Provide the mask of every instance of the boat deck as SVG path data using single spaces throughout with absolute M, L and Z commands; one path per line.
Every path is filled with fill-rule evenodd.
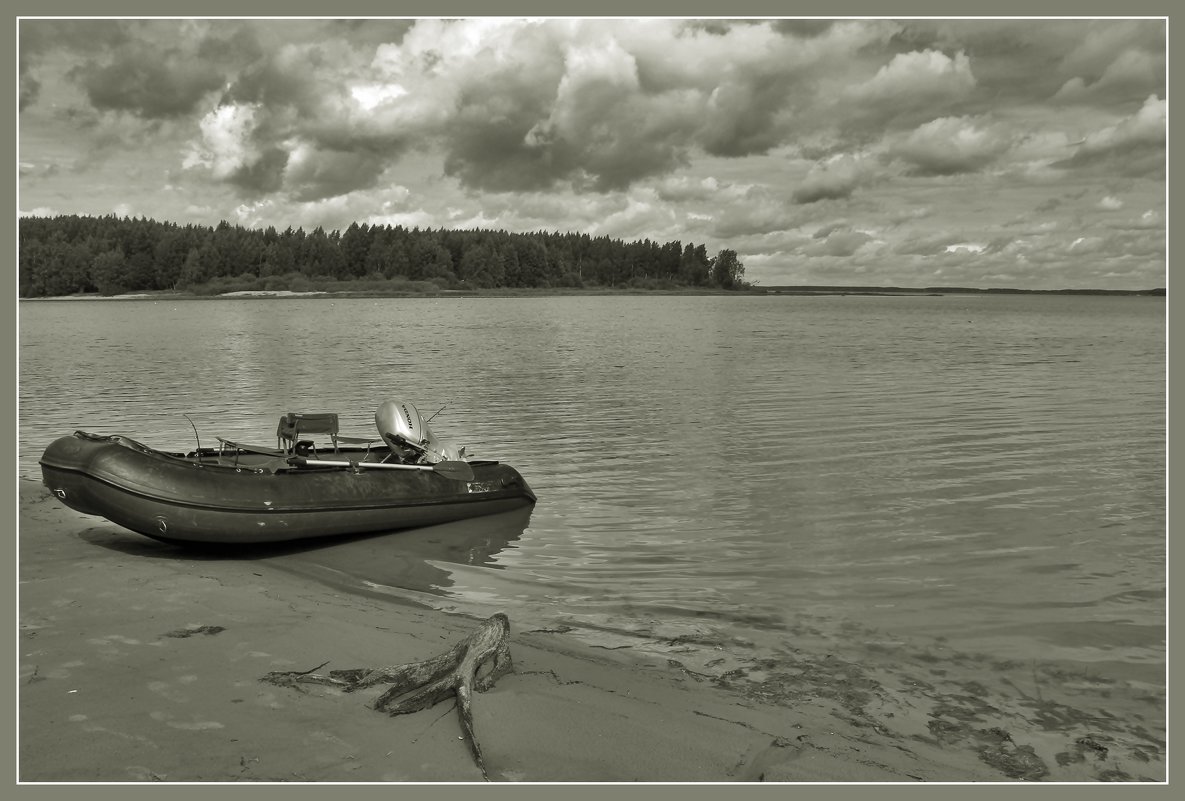
M 213 464 L 226 467 L 273 472 L 282 470 L 317 469 L 313 467 L 303 467 L 289 461 L 298 454 L 286 450 L 234 442 L 219 438 L 220 447 L 203 449 L 186 453 L 171 453 L 167 455 L 206 465 Z M 356 463 L 381 463 L 390 458 L 390 450 L 385 445 L 377 447 L 337 447 L 317 448 L 309 451 L 308 457 L 317 460 L 323 459 Z

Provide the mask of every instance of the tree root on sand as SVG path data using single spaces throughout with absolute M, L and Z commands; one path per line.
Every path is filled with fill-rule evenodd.
M 294 688 L 307 683 L 335 686 L 350 692 L 385 683 L 392 684 L 373 704 L 374 708 L 394 716 L 426 709 L 455 693 L 462 730 L 484 779 L 488 779 L 480 747 L 474 733 L 471 706 L 472 691 L 484 692 L 493 687 L 497 679 L 513 670 L 508 640 L 509 618 L 498 612 L 482 623 L 479 628 L 444 654 L 420 662 L 370 669 L 331 670 L 326 674 L 315 673 L 325 664 L 304 672 L 271 672 L 262 677 L 261 681 Z M 488 662 L 489 670 L 477 675 Z

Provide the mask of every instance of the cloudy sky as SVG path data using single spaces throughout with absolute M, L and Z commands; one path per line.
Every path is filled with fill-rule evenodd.
M 766 286 L 793 284 L 1142 289 L 1166 285 L 1166 22 L 1162 19 L 783 19 L 421 19 L 19 20 L 19 207 L 21 215 L 113 214 L 214 226 L 221 220 L 253 227 L 345 229 L 351 222 L 427 227 L 578 231 L 624 239 L 677 240 L 738 251 L 748 278 Z

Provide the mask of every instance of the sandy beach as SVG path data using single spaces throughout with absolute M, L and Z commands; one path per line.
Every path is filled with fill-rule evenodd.
M 167 547 L 60 506 L 39 483 L 25 480 L 19 488 L 19 781 L 24 782 L 482 782 L 450 698 L 418 713 L 391 717 L 369 707 L 377 692 L 346 693 L 328 686 L 281 687 L 260 680 L 270 672 L 364 668 L 412 662 L 440 654 L 474 630 L 482 620 L 345 592 L 297 577 L 254 559 L 212 558 Z M 515 670 L 472 699 L 475 727 L 491 782 L 900 782 L 1165 781 L 1163 693 L 1068 675 L 1057 685 L 1047 673 L 1034 694 L 999 686 L 969 680 L 984 668 L 962 663 L 963 655 L 888 654 L 880 666 L 840 663 L 805 642 L 792 661 L 712 676 L 674 660 L 587 646 L 560 631 L 522 630 L 512 618 L 509 643 Z

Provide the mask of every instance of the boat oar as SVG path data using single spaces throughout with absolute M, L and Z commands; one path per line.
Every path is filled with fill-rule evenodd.
M 450 479 L 468 481 L 474 479 L 474 473 L 471 466 L 467 462 L 461 461 L 444 461 L 433 464 L 424 465 L 372 462 L 361 462 L 309 459 L 302 457 L 293 457 L 288 460 L 290 464 L 301 467 L 345 467 L 375 469 L 394 469 L 432 471 Z

